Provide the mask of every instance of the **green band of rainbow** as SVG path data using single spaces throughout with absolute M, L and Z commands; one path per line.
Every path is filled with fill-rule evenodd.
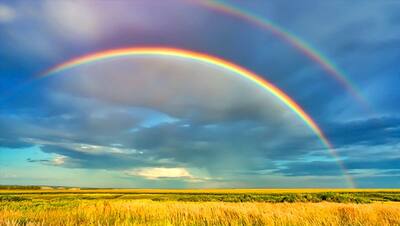
M 67 61 L 52 68 L 43 74 L 42 76 L 49 76 L 58 72 L 81 65 L 95 62 L 107 59 L 119 57 L 139 55 L 168 56 L 194 60 L 212 65 L 214 65 L 235 73 L 235 74 L 253 82 L 257 85 L 270 93 L 281 101 L 301 119 L 319 138 L 328 149 L 330 153 L 335 159 L 343 172 L 350 186 L 355 187 L 354 183 L 350 176 L 347 174 L 347 170 L 334 149 L 332 145 L 319 127 L 309 115 L 293 100 L 286 94 L 278 88 L 261 77 L 250 71 L 240 66 L 216 57 L 201 53 L 181 49 L 158 47 L 139 47 L 135 48 L 131 48 L 115 49 L 91 54 L 83 56 Z
M 361 106 L 369 112 L 371 111 L 369 104 L 355 85 L 339 70 L 337 66 L 326 57 L 294 34 L 286 30 L 278 25 L 267 19 L 225 3 L 221 1 L 209 0 L 191 0 L 195 3 L 210 9 L 244 20 L 261 28 L 269 31 L 277 37 L 294 47 L 320 66 L 346 89 Z

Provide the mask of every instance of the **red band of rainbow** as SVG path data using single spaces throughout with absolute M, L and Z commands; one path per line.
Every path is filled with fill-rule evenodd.
M 355 187 L 354 183 L 343 163 L 335 151 L 333 146 L 316 123 L 297 103 L 281 90 L 260 76 L 240 66 L 217 57 L 201 53 L 181 49 L 160 47 L 136 47 L 134 48 L 130 48 L 114 49 L 90 54 L 67 61 L 52 68 L 43 74 L 41 76 L 49 76 L 58 72 L 81 65 L 95 62 L 107 59 L 119 57 L 139 55 L 168 56 L 189 59 L 217 66 L 219 67 L 235 73 L 235 74 L 253 82 L 257 85 L 270 93 L 281 101 L 291 110 L 318 136 L 321 141 L 328 149 L 331 155 L 334 157 L 342 171 L 350 187 Z
M 359 90 L 336 65 L 325 56 L 307 43 L 292 33 L 286 30 L 280 26 L 267 19 L 224 2 L 213 0 L 192 0 L 192 2 L 199 5 L 215 11 L 241 19 L 262 29 L 264 29 L 270 32 L 281 40 L 289 44 L 302 53 L 314 62 L 315 62 L 337 81 L 341 86 L 345 88 L 358 103 L 369 113 L 371 113 L 370 105 L 365 98 L 364 98 Z

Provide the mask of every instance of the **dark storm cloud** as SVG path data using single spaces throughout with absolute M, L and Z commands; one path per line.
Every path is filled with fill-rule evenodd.
M 400 139 L 400 119 L 397 117 L 390 117 L 378 117 L 361 120 L 357 120 L 333 124 L 328 127 L 327 134 L 329 138 L 334 144 L 339 154 L 339 158 L 343 158 L 343 163 L 347 170 L 374 170 L 378 173 L 386 173 L 390 170 L 398 170 L 400 165 L 400 159 L 398 154 Z M 338 175 L 341 173 L 335 161 L 314 161 L 304 162 L 293 161 L 283 164 L 283 167 L 275 171 L 285 175 L 294 176 L 327 175 L 325 176 Z M 356 171 L 355 176 L 360 175 Z
M 253 175 L 281 174 L 288 176 L 336 176 L 341 173 L 331 157 L 313 134 L 289 114 L 288 121 L 280 106 L 256 91 L 252 86 L 249 92 L 235 86 L 222 90 L 228 86 L 226 80 L 200 83 L 192 77 L 181 82 L 192 84 L 178 94 L 167 91 L 174 89 L 172 82 L 182 78 L 172 70 L 179 66 L 169 62 L 162 71 L 163 75 L 174 74 L 174 78 L 151 83 L 147 86 L 134 79 L 126 80 L 118 78 L 120 65 L 96 71 L 97 78 L 90 77 L 86 81 L 77 79 L 69 89 L 49 88 L 51 82 L 43 81 L 24 89 L 18 98 L 8 99 L 9 90 L 16 90 L 17 85 L 55 64 L 86 53 L 118 47 L 145 45 L 161 45 L 182 47 L 216 55 L 239 64 L 263 76 L 296 100 L 318 123 L 336 147 L 346 166 L 356 174 L 363 185 L 385 185 L 398 181 L 398 147 L 400 136 L 400 95 L 398 91 L 400 70 L 398 59 L 400 5 L 396 2 L 351 2 L 279 1 L 234 2 L 240 7 L 271 21 L 306 42 L 336 65 L 370 103 L 378 115 L 374 118 L 367 115 L 344 87 L 320 65 L 271 32 L 246 21 L 186 2 L 166 1 L 162 3 L 121 2 L 85 2 L 53 1 L 5 3 L 16 12 L 15 17 L 0 23 L 0 94 L 7 93 L 1 96 L 0 119 L 0 147 L 17 148 L 39 146 L 43 152 L 67 157 L 56 166 L 71 168 L 106 169 L 126 169 L 138 167 L 190 167 L 205 168 L 216 174 L 247 175 L 245 179 L 263 181 Z M 356 171 L 373 170 L 387 176 L 362 177 Z M 28 162 L 51 164 L 53 160 L 30 158 Z M 199 70 L 197 77 L 207 77 L 210 71 Z M 156 68 L 160 65 L 152 63 L 140 65 L 144 68 Z M 182 94 L 190 91 L 199 93 L 185 98 Z M 151 93 L 161 99 L 154 99 L 141 93 Z M 162 103 L 162 98 L 176 101 Z M 145 14 L 151 8 L 154 15 Z M 98 95 L 88 94 L 88 89 Z M 142 84 L 134 87 L 128 84 Z
M 11 147 L 14 142 L 26 146 L 30 143 L 29 139 L 41 140 L 55 142 L 61 142 L 66 141 L 78 143 L 89 143 L 102 145 L 107 144 L 118 143 L 120 137 L 131 129 L 137 126 L 146 118 L 145 114 L 151 115 L 151 112 L 136 108 L 128 108 L 109 105 L 95 100 L 61 95 L 63 94 L 52 93 L 51 95 L 36 97 L 30 96 L 29 99 L 34 103 L 43 103 L 30 105 L 18 104 L 13 104 L 13 108 L 9 108 L 7 112 L 0 114 L 0 145 L 7 147 Z M 21 95 L 17 100 L 26 98 L 29 94 Z
M 162 122 L 150 127 L 139 126 L 146 117 L 130 112 L 130 107 L 103 103 L 96 98 L 84 98 L 62 94 L 53 95 L 57 103 L 63 102 L 76 107 L 70 108 L 62 107 L 65 111 L 56 111 L 49 116 L 26 114 L 16 114 L 12 117 L 2 116 L 2 127 L 13 128 L 9 125 L 20 125 L 11 130 L 3 130 L 2 136 L 9 142 L 13 136 L 18 137 L 29 145 L 38 145 L 44 152 L 67 157 L 63 163 L 57 166 L 72 168 L 103 169 L 128 169 L 138 167 L 191 167 L 207 169 L 211 175 L 220 175 L 231 176 L 235 174 L 258 175 L 275 173 L 287 176 L 340 176 L 341 172 L 335 161 L 316 161 L 300 160 L 312 153 L 316 154 L 310 158 L 326 157 L 331 158 L 327 153 L 320 150 L 321 147 L 314 136 L 284 136 L 286 129 L 275 127 L 274 123 L 270 124 L 256 118 L 249 120 L 243 112 L 239 112 L 240 117 L 235 116 L 236 120 L 207 123 L 192 117 L 169 122 Z M 392 169 L 397 160 L 384 157 L 375 163 L 368 163 L 368 156 L 372 156 L 371 146 L 397 142 L 399 135 L 400 119 L 391 117 L 384 117 L 371 119 L 331 124 L 327 133 L 337 147 L 349 148 L 341 151 L 340 155 L 360 159 L 357 161 L 345 161 L 347 169 Z M 364 145 L 362 155 L 358 150 L 357 145 Z M 33 159 L 29 162 L 51 163 Z M 396 150 L 387 150 L 389 156 Z M 355 156 L 354 150 L 361 154 Z M 367 168 L 362 168 L 363 163 Z
M 290 111 L 282 107 L 282 101 L 275 97 L 270 93 L 243 76 L 239 76 L 232 71 L 224 69 L 192 60 L 173 57 L 154 56 L 150 59 L 142 56 L 134 56 L 116 61 L 110 61 L 100 65 L 91 65 L 62 73 L 63 77 L 56 82 L 63 84 L 58 87 L 64 92 L 81 97 L 97 99 L 101 101 L 128 106 L 140 106 L 158 111 L 179 119 L 186 119 L 203 123 L 254 119 L 259 120 L 267 120 L 269 124 L 275 123 L 279 125 L 279 120 L 284 120 L 285 115 L 281 115 L 281 111 Z M 110 76 L 117 75 L 113 77 L 110 83 Z M 118 92 L 111 92 L 111 90 L 118 90 Z
M 385 170 L 389 169 L 390 170 L 400 170 L 400 157 L 386 156 L 386 158 L 370 160 L 366 159 L 363 161 L 353 161 L 349 160 L 345 162 L 347 168 L 350 169 L 370 169 Z M 391 172 L 394 173 L 395 171 Z
M 0 138 L 0 147 L 13 148 L 11 149 L 24 148 L 33 146 L 32 144 L 28 142 L 20 141 L 18 139 L 6 138 L 2 137 L 4 138 Z
M 163 123 L 149 128 L 138 127 L 133 131 L 124 131 L 125 126 L 117 130 L 112 130 L 107 133 L 98 129 L 104 121 L 96 119 L 96 127 L 87 126 L 86 119 L 76 120 L 66 120 L 62 115 L 54 118 L 51 122 L 38 120 L 34 124 L 36 128 L 26 131 L 16 131 L 13 136 L 20 137 L 27 145 L 40 147 L 43 152 L 69 157 L 62 166 L 68 167 L 116 169 L 124 169 L 141 166 L 182 166 L 204 168 L 217 172 L 240 168 L 247 169 L 264 169 L 273 165 L 273 159 L 286 159 L 295 158 L 307 152 L 305 147 L 307 143 L 301 138 L 296 142 L 288 142 L 286 138 L 272 129 L 260 126 L 260 122 L 254 121 L 229 122 L 212 124 L 204 124 L 194 123 L 190 121 L 180 122 Z M 21 128 L 31 127 L 32 119 L 25 119 L 26 124 L 21 123 Z M 2 142 L 2 146 L 11 148 L 15 146 L 7 144 L 13 139 L 9 136 L 8 142 Z M 114 114 L 103 119 L 108 123 L 116 119 Z M 314 146 L 315 139 L 310 139 L 310 145 Z M 15 124 L 14 120 L 8 122 Z
M 33 146 L 30 142 L 27 142 L 23 140 L 24 129 L 27 129 L 29 126 L 19 120 L 19 118 L 15 116 L 5 115 L 0 115 L 0 147 L 13 148 L 23 148 Z M 28 129 L 32 129 L 34 128 L 30 128 Z
M 310 176 L 315 175 L 324 176 L 341 175 L 343 172 L 335 161 L 313 161 L 309 162 L 292 162 L 285 165 L 285 168 L 274 171 L 280 173 L 289 176 Z M 400 168 L 400 158 L 394 158 L 387 156 L 388 157 L 376 160 L 370 160 L 367 156 L 365 159 L 356 161 L 350 160 L 346 160 L 342 163 L 346 166 L 346 171 L 351 173 L 355 177 L 362 175 L 363 171 L 357 171 L 360 170 L 373 170 L 375 174 L 383 174 L 388 176 L 393 175 L 398 175 Z
M 400 160 L 398 157 L 397 159 L 379 160 L 369 161 L 367 158 L 363 161 L 347 161 L 344 163 L 347 168 L 346 170 L 353 179 L 357 187 L 374 188 L 382 188 L 389 187 L 394 188 L 399 186 L 400 170 L 399 171 Z M 313 176 L 317 175 L 322 177 L 343 175 L 343 171 L 339 170 L 336 162 L 318 161 L 313 162 L 294 162 L 286 165 L 286 168 L 274 171 L 291 177 L 302 176 Z
M 70 148 L 66 148 L 55 145 L 45 145 L 41 147 L 42 151 L 46 153 L 56 154 L 67 157 L 64 163 L 60 164 L 64 167 L 73 168 L 100 169 L 123 169 L 140 167 L 145 165 L 148 166 L 152 166 L 152 163 L 146 161 L 140 157 L 138 153 L 131 154 L 127 153 L 102 153 L 84 152 Z
M 221 112 L 229 118 L 222 117 L 218 109 L 199 108 L 198 115 L 192 115 L 180 114 L 186 110 L 185 104 L 171 110 L 164 108 L 166 112 L 172 112 L 185 118 L 174 119 L 175 121 L 159 122 L 151 126 L 145 126 L 145 122 L 149 117 L 157 119 L 161 115 L 155 114 L 153 109 L 133 108 L 129 102 L 120 103 L 112 102 L 97 95 L 90 97 L 83 97 L 72 91 L 73 95 L 53 90 L 52 95 L 39 97 L 45 99 L 46 105 L 39 105 L 34 107 L 24 106 L 14 108 L 13 118 L 6 114 L 0 117 L 1 125 L 8 125 L 12 130 L 2 130 L 4 139 L 10 141 L 12 137 L 16 137 L 32 146 L 38 146 L 43 152 L 67 157 L 57 166 L 71 168 L 102 169 L 128 169 L 138 167 L 182 167 L 207 169 L 212 175 L 233 175 L 232 171 L 238 172 L 256 169 L 261 170 L 273 168 L 275 159 L 290 159 L 297 158 L 309 152 L 310 148 L 321 148 L 315 136 L 300 123 L 292 116 L 287 119 L 286 116 L 272 117 L 275 114 L 280 115 L 279 110 L 274 107 L 274 102 L 266 101 L 270 98 L 251 98 L 250 107 L 243 110 L 238 106 L 246 106 L 246 100 L 238 99 L 229 99 L 228 110 Z M 55 164 L 51 162 L 30 159 L 29 162 L 41 162 L 45 164 Z M 126 83 L 128 90 L 132 88 L 131 83 Z M 264 113 L 259 108 L 264 108 L 268 111 Z M 139 95 L 128 93 L 128 97 Z M 204 101 L 209 102 L 208 98 L 203 96 Z M 195 102 L 200 105 L 206 104 L 202 102 Z M 207 114 L 207 121 L 202 115 Z M 194 104 L 188 106 L 196 108 Z M 264 115 L 271 115 L 271 119 Z M 11 147 L 4 142 L 4 146 Z M 224 109 L 225 105 L 218 108 Z M 125 89 L 122 85 L 120 90 Z M 213 99 L 222 98 L 217 96 Z M 224 120 L 214 120 L 220 118 Z
M 236 122 L 238 123 L 231 123 L 208 125 L 196 125 L 176 123 L 160 125 L 155 127 L 143 129 L 138 131 L 133 134 L 134 143 L 143 148 L 148 149 L 151 154 L 157 159 L 169 159 L 175 162 L 199 168 L 206 168 L 212 171 L 239 169 L 244 169 L 258 165 L 263 165 L 276 156 L 272 156 L 274 148 L 270 147 L 266 141 L 267 137 L 278 140 L 283 138 L 270 135 L 261 126 L 251 125 L 256 123 Z M 246 131 L 254 130 L 252 135 Z M 286 154 L 291 157 L 291 152 Z
M 394 144 L 400 142 L 400 118 L 396 117 L 378 117 L 360 120 L 356 120 L 342 123 L 333 124 L 327 128 L 326 132 L 331 141 L 338 147 L 346 146 L 351 145 L 360 145 L 371 146 L 387 144 Z
M 310 162 L 293 162 L 285 164 L 285 168 L 274 171 L 280 173 L 281 173 L 287 176 L 314 176 L 312 175 L 321 176 L 335 176 L 342 175 L 343 172 L 341 170 L 338 165 L 336 161 L 312 161 Z
M 253 160 L 260 160 L 267 161 L 273 159 L 292 159 L 307 153 L 312 149 L 316 149 L 321 147 L 315 137 L 300 137 L 290 136 L 291 139 L 287 139 L 285 135 L 267 126 L 258 121 L 239 121 L 235 122 L 211 124 L 198 124 L 174 123 L 164 124 L 154 127 L 141 129 L 133 134 L 133 139 L 135 144 L 142 148 L 160 150 L 158 154 L 162 157 L 173 157 L 183 162 L 189 162 L 196 161 L 198 166 L 205 165 L 211 160 L 215 158 L 228 158 L 240 154 L 241 158 L 246 155 Z M 260 167 L 257 164 L 250 167 Z M 218 160 L 216 159 L 214 164 L 218 164 Z M 247 160 L 241 159 L 245 162 Z

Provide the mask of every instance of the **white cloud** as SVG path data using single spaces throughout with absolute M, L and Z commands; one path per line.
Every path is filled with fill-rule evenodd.
M 68 158 L 65 156 L 58 155 L 60 156 L 56 156 L 52 161 L 52 164 L 55 165 L 62 165 L 66 162 L 64 161 Z
M 183 168 L 162 168 L 157 167 L 155 168 L 141 168 L 130 171 L 127 172 L 128 175 L 144 177 L 148 179 L 153 179 L 172 178 L 179 178 L 190 179 L 194 179 L 194 177 L 187 169 Z
M 14 9 L 6 5 L 4 5 L 0 4 L 0 23 L 10 22 L 11 21 L 15 19 L 16 15 L 16 13 Z
M 49 23 L 54 30 L 60 32 L 63 36 L 67 36 L 68 38 L 81 39 L 88 39 L 90 40 L 100 36 L 101 24 L 102 24 L 101 17 L 96 12 L 95 7 L 87 2 L 79 1 L 46 1 L 44 5 L 44 12 L 47 17 Z

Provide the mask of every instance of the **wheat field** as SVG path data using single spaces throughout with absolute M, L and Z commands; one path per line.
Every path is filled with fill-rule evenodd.
M 400 204 L 394 203 L 351 204 L 320 202 L 322 203 L 257 203 L 253 202 L 239 203 L 207 202 L 180 202 L 174 201 L 160 202 L 148 200 L 114 200 L 112 201 L 80 201 L 76 206 L 58 207 L 44 205 L 34 207 L 24 204 L 17 209 L 10 207 L 3 207 L 0 211 L 0 225 L 7 225 L 400 225 Z
M 0 225 L 166 225 L 301 225 L 400 225 L 400 190 L 365 190 L 357 189 L 353 190 L 315 189 L 281 189 L 273 190 L 269 189 L 183 190 L 102 189 L 83 190 L 69 189 L 42 189 L 30 190 L 2 189 L 0 193 Z

